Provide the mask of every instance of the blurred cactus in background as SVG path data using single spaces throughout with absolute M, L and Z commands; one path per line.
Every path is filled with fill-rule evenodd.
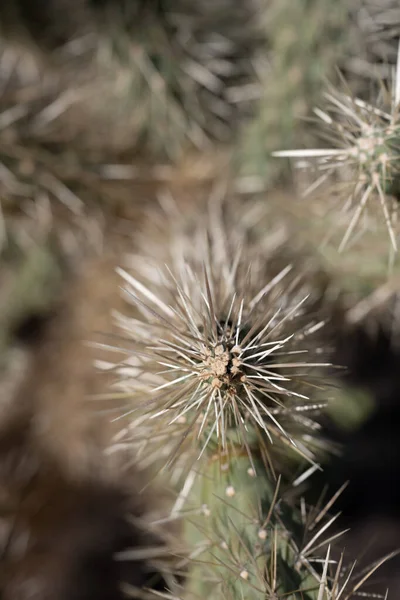
M 371 80 L 374 88 L 379 87 L 379 92 L 375 92 L 376 101 L 368 102 L 354 95 L 348 83 L 342 83 L 341 88 L 332 86 L 324 93 L 325 107 L 314 107 L 314 114 L 319 123 L 320 137 L 333 146 L 277 151 L 272 154 L 276 157 L 288 157 L 294 159 L 296 167 L 303 173 L 296 181 L 300 186 L 303 206 L 300 212 L 307 221 L 313 212 L 312 224 L 316 224 L 314 233 L 321 249 L 332 258 L 335 247 L 340 254 L 346 253 L 341 261 L 341 269 L 349 261 L 359 273 L 358 252 L 369 258 L 365 263 L 373 276 L 387 277 L 385 271 L 393 272 L 398 250 L 398 183 L 399 147 L 398 143 L 399 123 L 399 58 L 389 82 Z M 373 251 L 368 250 L 375 233 Z M 345 252 L 348 246 L 353 246 L 353 252 Z M 385 231 L 389 244 L 384 243 Z
M 114 65 L 119 65 L 117 85 L 120 89 L 130 115 L 129 122 L 133 128 L 133 135 L 141 149 L 148 147 L 170 158 L 177 158 L 183 150 L 193 147 L 204 151 L 210 148 L 210 141 L 217 140 L 221 143 L 230 142 L 243 119 L 251 117 L 258 57 L 263 51 L 266 43 L 263 25 L 264 0 L 239 1 L 234 4 L 228 1 L 190 3 L 162 0 L 150 4 L 144 1 L 121 3 L 119 28 L 117 19 L 113 18 L 114 28 L 109 31 L 109 23 L 104 18 L 105 32 L 99 43 L 98 57 L 100 68 L 111 71 Z M 103 16 L 116 15 L 118 8 L 115 2 L 109 2 Z
M 108 123 L 108 134 L 117 144 L 132 151 L 149 152 L 157 158 L 176 158 L 192 147 L 205 151 L 209 149 L 213 139 L 223 143 L 231 142 L 241 122 L 252 114 L 254 105 L 258 56 L 262 56 L 266 42 L 263 24 L 264 0 L 239 1 L 234 5 L 228 0 L 213 2 L 206 0 L 196 4 L 185 2 L 126 0 L 103 2 L 81 2 L 71 20 L 66 4 L 50 1 L 45 3 L 51 28 L 46 20 L 33 22 L 26 3 L 21 1 L 19 14 L 6 4 L 4 8 L 6 29 L 14 30 L 10 15 L 26 20 L 28 38 L 41 49 L 52 48 L 52 58 L 59 72 L 73 74 L 75 93 L 69 88 L 68 101 L 80 94 L 85 96 L 78 101 L 95 124 L 103 129 Z M 101 135 L 94 139 L 100 145 Z
M 266 0 L 153 0 L 45 0 L 40 8 L 25 0 L 4 0 L 0 7 L 0 364 L 4 384 L 0 404 L 0 596 L 6 600 L 161 598 L 172 599 L 348 600 L 352 598 L 388 598 L 385 582 L 369 587 L 370 576 L 396 553 L 389 547 L 367 568 L 356 550 L 346 552 L 348 538 L 336 507 L 349 491 L 339 466 L 352 463 L 343 453 L 343 430 L 356 434 L 378 405 L 397 399 L 397 280 L 399 169 L 399 60 L 400 12 L 395 2 L 304 0 L 297 2 Z M 81 342 L 96 341 L 99 330 L 108 336 L 95 343 L 96 357 Z M 278 158 L 296 158 L 296 170 Z M 99 371 L 92 375 L 93 356 Z
M 398 46 L 400 15 L 398 4 L 395 0 L 384 0 L 380 3 L 373 0 L 352 0 L 349 4 L 350 9 L 353 40 L 348 49 L 348 55 L 340 57 L 342 62 L 346 67 L 346 71 L 352 76 L 352 87 L 359 77 L 366 82 L 371 78 L 371 67 L 382 76 L 387 76 L 390 71 L 390 66 L 396 63 Z
M 302 118 L 309 116 L 312 104 L 319 99 L 323 78 L 330 76 L 347 42 L 345 23 L 346 19 L 346 2 L 337 2 L 334 12 L 331 9 L 331 3 L 317 0 L 294 3 L 272 2 L 265 18 L 265 25 L 268 41 L 268 52 L 264 57 L 264 63 L 260 67 L 260 76 L 263 92 L 259 102 L 257 116 L 243 131 L 243 140 L 239 148 L 238 160 L 244 175 L 261 178 L 265 184 L 274 184 L 282 173 L 277 165 L 272 164 L 267 158 L 270 152 L 279 144 L 289 148 L 299 139 L 307 139 L 307 128 L 300 128 L 296 123 Z M 325 43 L 329 38 L 329 44 Z
M 400 130 L 398 120 L 400 95 L 396 78 L 391 89 L 386 91 L 386 106 L 371 105 L 356 97 L 354 98 L 344 93 L 339 93 L 334 89 L 325 94 L 328 110 L 313 109 L 325 129 L 324 138 L 335 141 L 336 147 L 323 149 L 295 150 L 275 152 L 274 156 L 298 158 L 304 167 L 308 159 L 315 159 L 321 174 L 304 193 L 314 192 L 322 185 L 339 172 L 337 184 L 340 196 L 345 199 L 344 211 L 349 211 L 352 216 L 338 250 L 344 250 L 361 218 L 364 211 L 373 199 L 379 201 L 393 252 L 397 252 L 396 234 L 394 230 L 397 208 L 399 151 L 398 138 Z

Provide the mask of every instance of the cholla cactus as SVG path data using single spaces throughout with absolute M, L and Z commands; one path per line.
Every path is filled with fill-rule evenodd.
M 91 86 L 91 90 L 81 103 L 96 121 L 92 125 L 94 129 L 110 124 L 108 135 L 130 150 L 138 148 L 149 151 L 158 158 L 177 158 L 185 147 L 210 148 L 210 141 L 231 142 L 238 125 L 252 114 L 259 87 L 256 74 L 258 57 L 266 42 L 262 19 L 266 0 L 235 1 L 229 0 L 190 2 L 165 0 L 150 3 L 142 0 L 123 0 L 99 2 L 74 2 L 73 19 L 62 3 L 47 0 L 39 10 L 36 20 L 25 6 L 19 11 L 8 1 L 0 11 L 0 24 L 9 36 L 23 28 L 41 49 L 51 49 L 58 69 L 70 69 L 64 58 L 68 51 L 73 60 L 74 88 Z
M 74 215 L 79 217 L 84 215 L 84 202 L 76 192 L 77 188 L 84 180 L 82 165 L 71 163 L 71 149 L 68 145 L 72 131 L 67 132 L 68 126 L 63 119 L 82 96 L 82 91 L 64 88 L 58 75 L 43 72 L 34 58 L 21 51 L 4 44 L 0 41 L 0 188 L 4 213 L 9 209 L 22 204 L 27 205 L 29 200 L 38 200 L 42 208 L 37 210 L 43 216 L 50 205 L 49 200 L 55 198 Z M 25 212 L 34 210 L 28 207 Z
M 373 201 L 380 205 L 393 252 L 397 251 L 397 239 L 396 225 L 399 164 L 399 105 L 400 99 L 399 76 L 400 61 L 398 61 L 397 72 L 391 89 L 380 98 L 376 105 L 367 103 L 346 93 L 333 89 L 326 93 L 327 108 L 323 110 L 316 108 L 314 112 L 325 127 L 325 138 L 334 142 L 336 147 L 305 150 L 293 150 L 274 152 L 273 156 L 299 159 L 301 166 L 309 165 L 308 159 L 315 159 L 318 169 L 323 173 L 310 185 L 305 194 L 314 193 L 319 186 L 332 179 L 332 175 L 338 175 L 338 187 L 343 200 L 344 208 L 350 215 L 350 220 L 340 245 L 340 252 L 346 247 L 367 206 L 371 205 Z
M 68 524 L 76 525 L 77 542 L 67 544 L 66 564 L 74 566 L 67 572 L 80 575 L 75 553 L 94 509 L 94 542 L 90 534 L 89 556 L 96 555 L 97 527 L 106 527 L 110 537 L 102 565 L 116 560 L 125 565 L 112 573 L 112 590 L 100 591 L 117 597 L 115 578 L 122 573 L 122 591 L 128 597 L 242 599 L 347 600 L 356 595 L 371 572 L 356 578 L 334 546 L 340 534 L 329 531 L 336 517 L 327 516 L 339 492 L 325 506 L 310 507 L 301 499 L 299 488 L 317 470 L 322 456 L 334 449 L 322 436 L 318 417 L 335 394 L 330 382 L 333 299 L 335 297 L 329 278 L 300 253 L 290 239 L 290 252 L 280 230 L 268 222 L 268 235 L 251 221 L 248 204 L 212 204 L 205 219 L 200 214 L 175 224 L 164 218 L 165 243 L 159 243 L 153 229 L 138 252 L 121 271 L 127 299 L 135 307 L 133 316 L 116 315 L 125 339 L 116 350 L 125 354 L 119 365 L 110 365 L 117 377 L 111 400 L 121 399 L 118 418 L 125 422 L 107 453 L 130 447 L 143 468 L 160 469 L 177 496 L 169 515 L 138 529 L 133 514 L 143 523 L 143 508 L 137 511 L 118 493 L 109 497 L 107 489 L 87 489 L 60 476 L 51 461 L 47 472 L 47 453 L 28 454 L 42 423 L 28 415 L 23 422 L 22 435 L 17 422 L 17 443 L 22 443 L 22 463 L 27 458 L 28 476 L 33 472 L 41 477 L 41 466 L 45 464 L 44 481 L 59 482 L 41 504 L 47 510 L 58 493 L 66 498 L 72 489 L 69 512 L 55 512 L 49 526 L 59 534 L 55 564 L 64 557 L 64 540 L 70 540 Z M 120 128 L 115 138 L 132 153 L 138 148 L 175 159 L 188 145 L 203 149 L 214 139 L 231 142 L 234 126 L 252 114 L 254 99 L 260 98 L 260 83 L 254 81 L 266 64 L 259 61 L 258 50 L 265 48 L 264 2 L 203 1 L 198 4 L 168 0 L 82 3 L 82 13 L 74 13 L 63 31 L 47 27 L 46 17 L 38 30 L 28 27 L 29 32 L 42 47 L 72 41 L 62 52 L 81 51 L 85 72 L 75 79 L 76 90 L 65 92 L 63 79 L 43 83 L 30 64 L 21 81 L 14 82 L 13 62 L 8 51 L 1 55 L 6 92 L 0 117 L 1 183 L 9 200 L 34 199 L 40 210 L 54 196 L 80 219 L 85 205 L 76 190 L 81 182 L 93 184 L 92 169 L 82 171 L 83 155 L 74 146 L 72 176 L 64 149 L 71 150 L 73 134 L 65 140 L 56 126 L 59 117 L 77 106 L 82 120 L 89 114 L 89 128 L 111 113 L 110 121 L 120 124 L 127 134 L 120 139 Z M 334 91 L 327 97 L 333 111 L 315 111 L 345 145 L 339 148 L 311 152 L 328 172 L 321 183 L 341 167 L 357 166 L 357 182 L 350 198 L 361 195 L 342 244 L 343 248 L 372 196 L 379 197 L 393 250 L 397 249 L 388 197 L 396 194 L 399 93 L 397 84 L 390 113 Z M 334 64 L 330 53 L 317 65 L 311 59 L 324 39 L 319 20 L 330 3 L 307 0 L 294 6 L 277 7 L 270 29 L 276 73 L 284 74 L 275 87 L 272 104 L 279 104 L 281 133 L 290 143 L 294 113 L 307 114 L 309 90 L 313 96 L 325 66 Z M 249 134 L 251 148 L 260 131 L 262 151 L 277 114 L 271 111 L 268 98 L 261 106 L 260 119 Z M 149 535 L 160 523 L 180 521 L 184 530 L 184 544 L 171 545 Z M 93 35 L 82 50 L 82 40 L 72 40 L 83 19 L 94 17 Z M 5 442 L 5 479 L 20 486 Z M 174 556 L 176 581 L 166 573 L 160 558 Z M 306 17 L 307 35 L 297 45 L 298 16 Z M 338 12 L 327 28 L 336 34 L 340 31 L 344 12 Z M 293 53 L 301 48 L 302 64 L 293 69 Z M 13 4 L 29 17 L 29 7 L 23 0 Z M 11 445 L 11 458 L 20 461 L 21 448 Z M 132 526 L 125 531 L 123 516 L 130 509 Z M 19 584 L 18 573 L 7 592 L 11 598 Z M 38 515 L 28 502 L 28 526 Z M 288 8 L 293 10 L 290 27 L 283 31 Z M 125 581 L 126 563 L 132 560 L 133 568 L 127 570 L 133 581 Z M 96 174 L 105 155 L 98 151 Z M 51 555 L 51 545 L 45 535 L 44 549 Z M 68 80 L 70 65 L 62 63 Z M 280 100 L 287 99 L 286 113 Z M 185 582 L 179 583 L 179 575 L 185 574 Z
M 128 343 L 117 349 L 127 355 L 114 369 L 118 375 L 116 396 L 126 400 L 121 410 L 129 425 L 117 435 L 116 446 L 133 443 L 135 455 L 165 471 L 178 494 L 169 518 L 182 520 L 188 549 L 180 564 L 188 569 L 187 579 L 179 597 L 185 598 L 301 598 L 309 600 L 336 600 L 350 597 L 363 584 L 345 572 L 343 558 L 336 562 L 330 558 L 330 546 L 339 534 L 324 535 L 334 520 L 326 516 L 334 500 L 322 509 L 310 510 L 287 495 L 315 471 L 322 453 L 330 450 L 319 434 L 318 415 L 333 394 L 328 385 L 330 373 L 330 307 L 328 279 L 322 277 L 319 284 L 316 270 L 307 270 L 307 260 L 297 257 L 288 263 L 275 239 L 269 250 L 247 225 L 242 224 L 239 212 L 223 202 L 218 211 L 212 204 L 206 219 L 199 215 L 184 227 L 164 220 L 164 243 L 155 244 L 147 254 L 128 258 L 129 271 L 121 270 L 127 298 L 136 308 L 134 317 L 116 316 Z
M 221 0 L 217 2 L 204 1 L 196 3 L 162 1 L 157 3 L 127 2 L 111 35 L 111 43 L 104 37 L 98 50 L 103 64 L 108 60 L 110 68 L 118 60 L 124 71 L 118 77 L 130 106 L 135 108 L 134 116 L 137 140 L 171 157 L 176 156 L 187 143 L 202 148 L 209 146 L 209 140 L 232 141 L 232 134 L 243 119 L 251 115 L 257 83 L 256 71 L 258 55 L 265 45 L 265 34 L 262 21 L 265 1 L 261 0 L 241 1 Z M 110 3 L 109 11 L 117 17 L 118 7 Z

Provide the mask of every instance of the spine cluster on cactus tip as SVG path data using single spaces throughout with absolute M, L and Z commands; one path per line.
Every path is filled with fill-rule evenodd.
M 293 264 L 271 265 L 274 259 L 256 252 L 246 237 L 224 229 L 224 223 L 214 223 L 210 230 L 199 228 L 195 239 L 203 241 L 201 254 L 195 257 L 191 245 L 179 256 L 171 254 L 171 259 L 164 269 L 152 259 L 137 259 L 134 274 L 121 270 L 127 297 L 136 307 L 137 318 L 118 317 L 127 337 L 132 337 L 131 368 L 124 366 L 124 384 L 139 403 L 138 412 L 147 411 L 156 425 L 158 418 L 170 425 L 184 425 L 185 437 L 199 446 L 199 457 L 210 447 L 223 453 L 239 444 L 251 455 L 252 437 L 257 445 L 263 437 L 271 444 L 274 440 L 288 445 L 310 460 L 314 458 L 307 441 L 318 427 L 311 417 L 325 404 L 322 396 L 317 400 L 312 391 L 323 385 L 323 374 L 329 367 L 328 353 L 319 348 L 319 335 L 324 326 L 321 305 L 310 291 L 306 278 Z M 182 240 L 175 240 L 176 247 L 182 246 Z
M 344 250 L 361 219 L 363 212 L 374 200 L 380 207 L 393 252 L 397 252 L 398 247 L 396 226 L 397 218 L 399 163 L 400 152 L 399 137 L 400 132 L 399 115 L 400 91 L 400 53 L 396 70 L 391 89 L 385 91 L 383 101 L 372 104 L 351 95 L 349 91 L 343 92 L 333 88 L 325 94 L 326 109 L 315 108 L 314 112 L 321 125 L 324 138 L 334 142 L 335 147 L 298 150 L 276 151 L 272 156 L 294 158 L 298 163 L 299 167 L 310 166 L 310 160 L 315 161 L 320 174 L 318 179 L 310 184 L 304 194 L 314 193 L 322 184 L 330 181 L 334 175 L 338 177 L 342 195 L 345 199 L 345 209 L 351 217 L 338 250 Z
M 227 450 L 233 429 L 238 433 L 240 443 L 245 444 L 249 435 L 248 428 L 260 429 L 271 441 L 273 437 L 286 440 L 305 454 L 306 450 L 300 439 L 296 442 L 282 423 L 292 418 L 292 412 L 300 423 L 304 415 L 317 409 L 315 404 L 302 389 L 303 371 L 329 366 L 317 359 L 301 340 L 320 328 L 322 323 L 305 318 L 301 309 L 308 297 L 296 298 L 280 310 L 276 305 L 268 311 L 270 298 L 274 293 L 274 287 L 284 280 L 290 269 L 286 268 L 253 295 L 249 278 L 246 297 L 235 282 L 234 265 L 226 265 L 231 290 L 216 289 L 223 280 L 223 273 L 204 273 L 203 279 L 191 269 L 190 265 L 184 264 L 180 275 L 172 273 L 159 283 L 163 294 L 157 297 L 149 290 L 142 287 L 138 280 L 123 272 L 129 295 L 136 302 L 147 322 L 147 330 L 137 348 L 140 367 L 148 373 L 153 372 L 157 381 L 146 404 L 153 418 L 166 417 L 170 423 L 187 423 L 187 433 L 202 441 L 202 453 L 214 437 L 222 451 Z M 170 300 L 167 305 L 162 299 L 166 291 Z
M 131 444 L 135 456 L 165 473 L 177 495 L 170 518 L 181 521 L 187 548 L 180 563 L 188 570 L 182 597 L 273 599 L 281 597 L 326 600 L 349 598 L 360 586 L 341 558 L 338 562 L 330 557 L 331 546 L 339 537 L 338 531 L 328 532 L 336 517 L 327 516 L 339 492 L 325 505 L 314 509 L 298 498 L 289 500 L 286 491 L 295 490 L 317 470 L 320 453 L 331 450 L 319 436 L 318 416 L 331 395 L 328 383 L 331 370 L 329 338 L 327 285 L 317 286 L 312 269 L 308 272 L 299 256 L 287 263 L 283 243 L 268 253 L 251 227 L 244 225 L 236 208 L 224 200 L 218 210 L 211 204 L 206 217 L 199 215 L 191 222 L 182 217 L 179 223 L 163 220 L 164 238 L 147 251 L 127 257 L 126 269 L 119 269 L 125 298 L 133 307 L 131 316 L 116 315 L 125 341 L 114 349 L 125 354 L 121 362 L 113 366 L 117 376 L 115 398 L 124 401 L 120 409 L 128 424 L 116 437 L 115 447 Z

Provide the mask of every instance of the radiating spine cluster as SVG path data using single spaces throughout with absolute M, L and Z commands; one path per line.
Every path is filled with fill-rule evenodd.
M 147 254 L 128 257 L 126 270 L 120 269 L 125 297 L 132 306 L 133 316 L 116 315 L 123 332 L 124 344 L 118 348 L 127 357 L 114 367 L 120 378 L 117 386 L 124 401 L 121 411 L 128 423 L 115 442 L 127 444 L 167 474 L 178 495 L 170 517 L 182 521 L 188 546 L 187 573 L 182 597 L 195 599 L 198 595 L 213 598 L 305 598 L 309 600 L 334 600 L 351 597 L 358 584 L 351 574 L 346 577 L 343 563 L 330 560 L 330 547 L 340 535 L 327 531 L 335 519 L 327 516 L 336 496 L 327 505 L 314 510 L 298 498 L 290 501 L 287 492 L 300 486 L 319 468 L 318 459 L 330 449 L 319 435 L 318 415 L 334 394 L 328 383 L 333 371 L 330 361 L 329 285 L 323 277 L 319 285 L 315 270 L 305 270 L 306 260 L 293 257 L 293 262 L 282 265 L 283 245 L 266 253 L 252 230 L 240 225 L 240 213 L 225 198 L 217 211 L 211 202 L 206 219 L 199 214 L 196 225 L 164 221 L 164 239 L 154 244 Z
M 314 112 L 320 123 L 324 138 L 333 143 L 335 147 L 298 150 L 277 151 L 272 154 L 277 157 L 286 157 L 297 159 L 301 167 L 314 160 L 320 173 L 315 181 L 311 183 L 305 194 L 315 193 L 318 188 L 331 180 L 333 175 L 337 176 L 337 184 L 344 201 L 344 209 L 351 217 L 338 250 L 344 250 L 361 219 L 363 213 L 373 201 L 379 204 L 393 253 L 398 250 L 397 214 L 399 165 L 399 149 L 400 57 L 399 53 L 396 73 L 389 89 L 380 94 L 380 100 L 374 105 L 352 95 L 349 90 L 339 91 L 334 88 L 325 94 L 326 109 L 315 108 Z

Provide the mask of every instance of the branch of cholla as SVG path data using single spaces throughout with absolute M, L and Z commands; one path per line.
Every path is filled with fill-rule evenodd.
M 315 108 L 314 112 L 322 125 L 325 139 L 333 143 L 333 147 L 304 150 L 292 150 L 273 152 L 275 157 L 287 157 L 302 161 L 301 166 L 309 166 L 309 159 L 314 160 L 321 175 L 305 190 L 305 195 L 315 192 L 319 187 L 330 180 L 335 173 L 347 183 L 344 193 L 344 209 L 351 212 L 351 218 L 339 247 L 339 251 L 343 251 L 347 245 L 367 206 L 375 198 L 380 206 L 393 251 L 397 252 L 398 247 L 396 238 L 397 188 L 397 181 L 400 174 L 398 165 L 400 147 L 399 143 L 400 129 L 399 114 L 400 92 L 400 57 L 391 88 L 386 92 L 384 102 L 368 103 L 358 97 L 352 97 L 350 92 L 333 89 L 325 93 L 326 109 Z
M 160 269 L 156 261 L 136 260 L 136 274 L 118 270 L 125 282 L 127 299 L 136 306 L 137 316 L 131 319 L 118 314 L 119 322 L 133 349 L 126 350 L 129 356 L 119 368 L 123 377 L 119 387 L 132 397 L 126 411 L 143 435 L 146 419 L 153 424 L 147 434 L 153 438 L 158 426 L 169 429 L 169 446 L 174 442 L 174 426 L 181 430 L 178 444 L 171 448 L 171 457 L 176 456 L 181 445 L 189 440 L 201 446 L 197 456 L 202 456 L 208 447 L 217 444 L 218 452 L 225 453 L 238 444 L 245 447 L 251 457 L 249 436 L 256 435 L 270 443 L 277 441 L 290 446 L 313 462 L 313 437 L 319 425 L 310 417 L 325 405 L 326 398 L 315 401 L 314 390 L 324 387 L 323 376 L 330 365 L 328 360 L 321 360 L 318 334 L 325 324 L 315 305 L 315 299 L 291 263 L 270 272 L 258 254 L 238 249 L 235 254 L 224 253 L 224 260 L 208 260 L 203 264 L 188 251 L 188 258 L 175 256 L 169 266 Z M 209 250 L 200 256 L 213 256 L 218 234 L 206 242 Z

